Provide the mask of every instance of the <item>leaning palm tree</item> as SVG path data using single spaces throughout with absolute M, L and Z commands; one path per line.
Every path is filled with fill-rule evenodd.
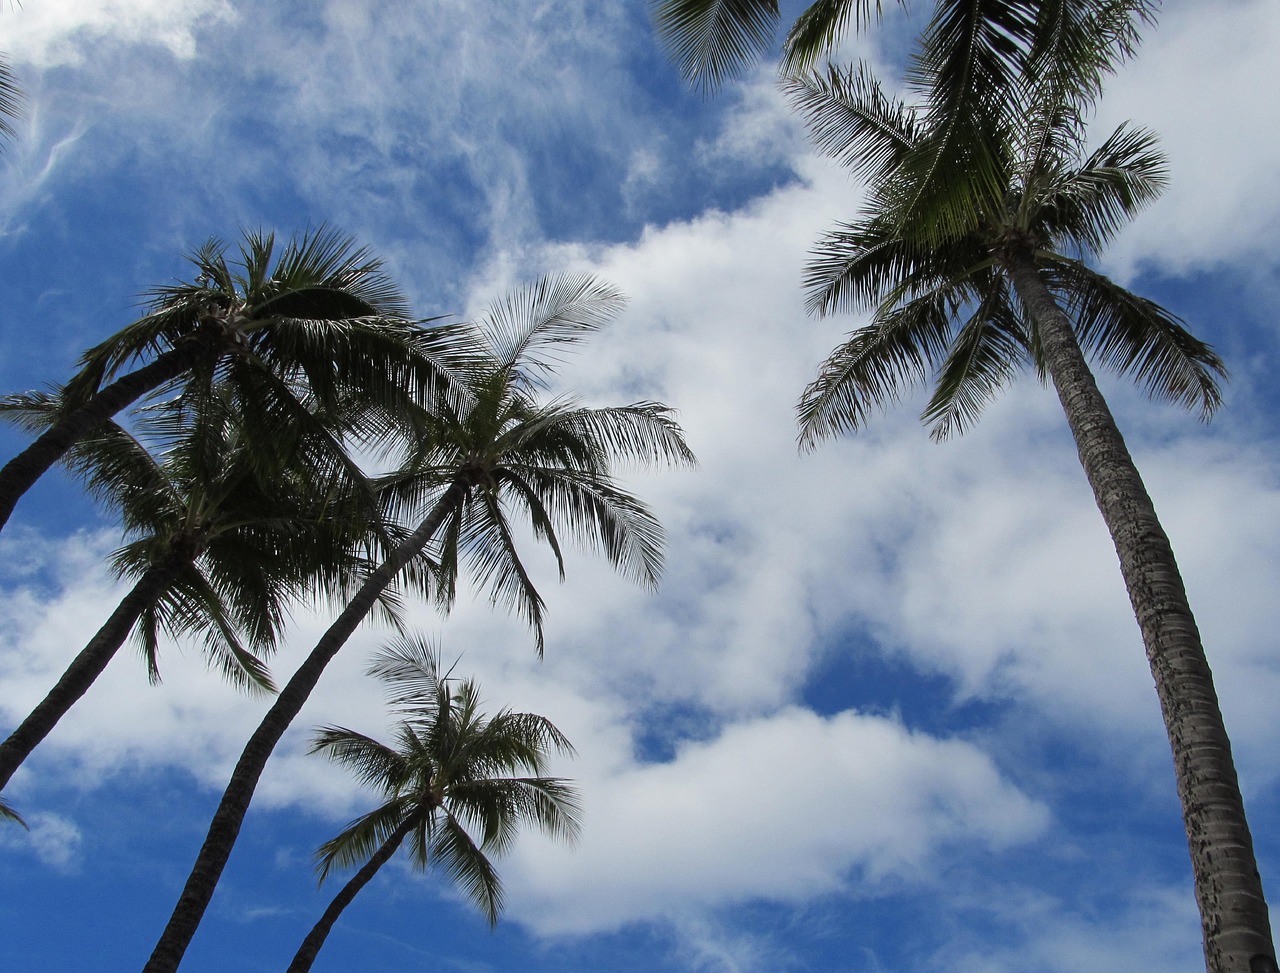
M 332 660 L 389 586 L 408 568 L 416 566 L 434 574 L 446 604 L 452 594 L 458 559 L 470 561 L 494 601 L 519 611 L 535 628 L 539 653 L 542 649 L 542 602 L 519 555 L 510 510 L 519 509 L 539 538 L 561 559 L 560 530 L 601 551 L 620 570 L 645 585 L 655 585 L 661 568 L 662 528 L 644 504 L 616 483 L 612 470 L 619 461 L 692 464 L 693 457 L 669 408 L 653 401 L 612 408 L 584 408 L 563 397 L 544 404 L 535 397 L 551 369 L 574 344 L 605 325 L 623 306 L 619 292 L 591 277 L 566 275 L 544 279 L 494 304 L 480 321 L 458 337 L 459 347 L 469 344 L 469 361 L 461 371 L 465 393 L 421 413 L 422 440 L 414 446 L 404 471 L 390 478 L 386 490 L 391 511 L 420 518 L 399 544 L 368 577 L 284 687 L 243 751 L 212 821 L 206 839 L 169 922 L 144 970 L 175 971 L 208 905 L 269 756 Z
M 204 398 L 197 413 L 180 399 L 146 410 L 131 433 L 110 420 L 75 445 L 65 458 L 93 493 L 119 512 L 129 542 L 110 557 L 115 574 L 135 581 L 109 618 L 72 662 L 47 695 L 0 746 L 0 788 L 96 680 L 129 637 L 136 633 L 151 682 L 159 681 L 159 636 L 200 635 L 211 664 L 241 688 L 274 690 L 260 655 L 273 649 L 292 601 L 315 589 L 329 590 L 349 580 L 367 533 L 364 527 L 375 515 L 362 491 L 343 491 L 343 485 L 358 474 L 334 437 L 295 436 L 265 458 L 246 439 L 235 403 L 225 394 Z M 0 415 L 36 429 L 53 421 L 60 410 L 58 396 L 45 393 L 0 401 Z
M 353 392 L 395 410 L 403 407 L 410 392 L 442 391 L 448 378 L 431 352 L 440 343 L 439 332 L 424 329 L 410 319 L 408 307 L 376 258 L 331 228 L 323 227 L 293 240 L 277 251 L 273 234 L 248 233 L 235 260 L 228 258 L 226 245 L 212 239 L 189 257 L 198 272 L 193 282 L 157 288 L 149 294 L 148 314 L 82 355 L 80 371 L 65 385 L 60 416 L 0 471 L 0 528 L 6 523 L 19 499 L 76 441 L 143 396 L 181 384 L 189 391 L 225 382 L 251 404 L 245 409 L 246 433 L 267 444 Z
M 1030 365 L 1057 390 L 1089 482 L 1112 538 L 1145 645 L 1173 753 L 1203 926 L 1206 963 L 1211 973 L 1274 973 L 1276 966 L 1268 916 L 1230 748 L 1204 650 L 1168 538 L 1088 363 L 1134 378 L 1154 396 L 1170 399 L 1209 417 L 1220 404 L 1218 380 L 1226 374 L 1219 357 L 1166 310 L 1110 281 L 1087 264 L 1138 210 L 1156 197 L 1165 181 L 1165 164 L 1151 133 L 1123 125 L 1093 151 L 1087 151 L 1081 108 L 1093 94 L 1072 71 L 1051 61 L 984 105 L 981 147 L 969 157 L 983 172 L 956 174 L 960 191 L 939 221 L 922 218 L 920 180 L 930 178 L 943 185 L 952 173 L 927 173 L 939 122 L 923 110 L 887 99 L 868 72 L 834 72 L 793 82 L 792 93 L 828 152 L 861 162 L 870 180 L 867 211 L 822 239 L 806 272 L 809 309 L 821 314 L 870 308 L 873 318 L 831 354 L 800 402 L 801 444 L 810 448 L 823 438 L 856 430 L 911 386 L 932 381 L 933 392 L 922 415 L 937 439 L 962 431 L 1022 367 Z M 1084 48 L 1091 40 L 1083 34 L 1072 41 Z M 917 78 L 931 68 L 917 60 Z
M 308 972 L 338 917 L 407 840 L 411 863 L 421 871 L 433 864 L 443 869 L 495 925 L 503 903 L 503 889 L 490 857 L 507 851 L 523 823 L 534 824 L 549 835 L 572 841 L 578 836 L 580 807 L 575 787 L 562 778 L 542 776 L 549 750 L 570 756 L 574 750 L 565 736 L 544 716 L 503 710 L 489 718 L 481 712 L 479 686 L 471 679 L 451 685 L 432 647 L 418 640 L 405 639 L 384 648 L 368 671 L 387 682 L 401 718 L 396 727 L 396 744 L 392 747 L 349 729 L 331 726 L 318 732 L 310 752 L 322 753 L 383 793 L 386 803 L 358 818 L 320 847 L 317 856 L 321 883 L 336 868 L 360 865 L 301 943 L 287 973 Z M 479 842 L 471 833 L 479 828 Z

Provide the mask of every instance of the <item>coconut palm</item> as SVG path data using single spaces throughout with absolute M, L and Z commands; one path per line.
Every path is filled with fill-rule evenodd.
M 273 234 L 248 233 L 235 259 L 228 258 L 226 245 L 212 239 L 189 257 L 198 272 L 193 282 L 157 288 L 150 293 L 148 314 L 82 355 L 80 371 L 64 386 L 62 415 L 0 471 L 0 528 L 6 523 L 21 495 L 79 439 L 140 397 L 183 381 L 188 391 L 227 383 L 247 402 L 245 434 L 267 444 L 351 392 L 398 410 L 411 392 L 443 389 L 446 376 L 430 353 L 440 338 L 410 320 L 408 307 L 376 258 L 326 226 L 288 242 L 278 253 Z M 126 372 L 138 360 L 146 363 Z
M 288 973 L 307 972 L 340 914 L 407 840 L 411 864 L 421 871 L 433 864 L 443 869 L 494 925 L 502 908 L 503 890 L 490 856 L 503 854 L 513 842 L 522 823 L 533 824 L 552 836 L 572 841 L 578 834 L 580 808 L 575 788 L 562 778 L 542 776 L 549 750 L 570 756 L 574 750 L 562 733 L 541 715 L 503 710 L 489 718 L 481 712 L 479 686 L 469 678 L 450 686 L 449 676 L 441 674 L 436 652 L 422 641 L 405 639 L 384 648 L 368 671 L 388 682 L 400 719 L 396 727 L 396 744 L 392 747 L 346 728 L 327 726 L 316 735 L 310 752 L 324 754 L 382 792 L 386 803 L 355 820 L 316 852 L 321 883 L 335 869 L 360 865 L 305 938 L 288 968 Z
M 110 557 L 115 574 L 135 581 L 112 614 L 34 710 L 0 746 L 0 788 L 94 682 L 132 632 L 137 635 L 151 682 L 159 681 L 159 636 L 200 635 L 210 663 L 241 688 L 274 690 L 260 655 L 273 649 L 290 601 L 313 589 L 341 586 L 354 569 L 352 558 L 367 533 L 361 521 L 362 492 L 344 497 L 339 485 L 355 475 L 341 446 L 330 437 L 295 435 L 268 458 L 258 455 L 243 435 L 238 411 L 228 395 L 213 395 L 196 414 L 179 399 L 147 410 L 132 433 L 110 420 L 73 446 L 66 459 L 93 492 L 120 513 L 129 542 Z M 47 393 L 9 398 L 0 404 L 0 414 L 37 429 L 54 421 L 61 410 L 58 397 Z M 366 505 L 362 522 L 367 523 L 377 512 Z M 164 448 L 159 459 L 147 446 Z
M 1091 93 L 1066 69 L 1026 75 L 1000 98 L 987 99 L 981 124 L 985 144 L 968 163 L 987 167 L 976 180 L 969 172 L 958 178 L 966 199 L 936 222 L 921 216 L 919 185 L 940 123 L 925 111 L 889 100 L 866 71 L 833 72 L 793 83 L 793 94 L 826 149 L 841 158 L 872 159 L 867 211 L 822 239 L 806 272 L 809 308 L 821 314 L 870 308 L 873 318 L 831 354 L 800 402 L 801 444 L 810 448 L 823 438 L 856 430 L 910 387 L 931 381 L 934 389 L 922 416 L 938 439 L 963 430 L 991 398 L 1027 364 L 1052 381 L 1067 417 L 1084 469 L 1115 546 L 1149 659 L 1173 752 L 1202 918 L 1207 966 L 1212 973 L 1257 973 L 1276 970 L 1269 921 L 1230 750 L 1210 671 L 1168 538 L 1087 362 L 1133 378 L 1153 394 L 1210 416 L 1220 403 L 1218 381 L 1225 373 L 1219 357 L 1166 310 L 1116 284 L 1086 264 L 1131 217 L 1158 194 L 1165 181 L 1164 160 L 1151 133 L 1125 125 L 1092 151 L 1087 151 L 1081 107 Z M 927 176 L 946 183 L 950 172 Z
M 389 479 L 385 493 L 392 513 L 416 512 L 417 525 L 367 578 L 286 685 L 241 754 L 176 908 L 145 969 L 150 973 L 175 970 L 207 907 L 269 756 L 333 658 L 359 626 L 376 600 L 405 569 L 416 565 L 433 572 L 446 603 L 451 596 L 459 558 L 470 562 L 494 601 L 519 611 L 534 626 L 539 653 L 542 649 L 542 602 L 519 556 L 510 512 L 513 507 L 527 517 L 533 532 L 561 561 L 560 530 L 603 552 L 619 570 L 646 585 L 656 584 L 661 565 L 662 528 L 644 504 L 616 483 L 612 470 L 620 461 L 692 463 L 693 459 L 670 409 L 653 401 L 612 408 L 585 408 L 563 397 L 541 404 L 535 394 L 566 350 L 606 324 L 624 303 L 618 291 L 590 277 L 567 275 L 543 279 L 494 304 L 480 321 L 458 337 L 459 347 L 470 346 L 470 363 L 463 376 L 466 394 L 421 413 L 422 435 L 403 471 Z

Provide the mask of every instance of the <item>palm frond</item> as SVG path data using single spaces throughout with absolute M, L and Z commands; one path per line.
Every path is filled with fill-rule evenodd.
M 516 384 L 541 387 L 546 375 L 563 362 L 566 352 L 589 335 L 610 323 L 623 309 L 627 300 L 613 285 L 587 274 L 561 274 L 544 277 L 511 293 L 490 305 L 478 323 L 495 370 L 503 374 L 510 373 Z
M 680 74 L 690 83 L 707 91 L 716 88 L 724 81 L 739 74 L 746 65 L 766 52 L 772 42 L 779 18 L 777 0 L 657 0 L 653 7 L 653 19 L 659 39 L 666 46 Z
M 1222 403 L 1220 380 L 1227 378 L 1226 366 L 1210 346 L 1191 335 L 1177 317 L 1150 300 L 1138 296 L 1077 261 L 1063 261 L 1045 272 L 1054 288 L 1065 295 L 1068 309 L 1075 319 L 1080 345 L 1106 369 L 1134 378 L 1153 398 L 1165 399 L 1199 412 L 1201 419 L 1208 420 Z
M 924 384 L 938 364 L 946 358 L 956 301 L 943 291 L 913 301 L 878 318 L 878 323 L 857 330 L 821 364 L 818 376 L 803 392 L 798 408 L 800 449 L 814 449 L 818 440 L 861 428 L 875 412 L 882 411 L 912 386 Z
M 814 144 L 824 154 L 841 162 L 856 176 L 873 179 L 881 178 L 899 164 L 906 154 L 918 148 L 921 136 L 915 110 L 901 101 L 891 101 L 865 65 L 847 69 L 828 64 L 826 74 L 812 73 L 784 77 L 783 87 L 796 111 L 804 117 Z
M 11 63 L 7 57 L 0 53 L 0 136 L 7 139 L 15 139 L 17 135 L 15 124 L 25 116 L 24 104 L 25 97 L 12 71 Z
M 882 0 L 815 0 L 797 18 L 784 40 L 781 71 L 785 74 L 808 70 L 823 56 L 830 53 L 852 26 L 854 30 L 860 31 L 882 15 Z M 905 6 L 907 0 L 898 0 Z
M 995 278 L 968 320 L 951 341 L 949 351 L 934 384 L 934 391 L 921 417 L 930 426 L 932 438 L 940 441 L 954 434 L 961 434 L 976 420 L 987 403 L 1004 388 L 1019 368 L 1030 361 L 1027 334 L 1013 308 L 1008 286 L 1002 278 Z
M 1156 199 L 1167 184 L 1167 159 L 1158 147 L 1158 139 L 1153 133 L 1125 124 L 1116 129 L 1101 146 L 1078 166 L 1071 169 L 1046 189 L 1037 224 L 1044 238 L 1072 245 L 1085 252 L 1098 254 L 1140 210 Z

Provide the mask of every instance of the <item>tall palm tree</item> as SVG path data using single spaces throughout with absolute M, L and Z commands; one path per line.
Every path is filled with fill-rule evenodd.
M 470 363 L 463 376 L 466 394 L 456 402 L 434 403 L 441 415 L 422 413 L 423 440 L 416 445 L 404 472 L 391 478 L 387 490 L 392 512 L 415 508 L 422 518 L 363 584 L 285 686 L 244 749 L 213 819 L 206 839 L 169 922 L 144 970 L 151 973 L 176 969 L 208 905 L 269 756 L 333 658 L 400 572 L 414 565 L 433 571 L 446 602 L 451 596 L 459 558 L 469 559 L 493 600 L 521 612 L 534 627 L 542 651 L 542 601 L 519 557 L 509 511 L 513 506 L 529 518 L 535 538 L 545 541 L 560 560 L 559 531 L 564 530 L 604 553 L 617 568 L 646 585 L 656 584 L 661 565 L 662 528 L 644 504 L 617 484 L 611 471 L 619 461 L 693 463 L 693 457 L 669 408 L 650 401 L 614 408 L 586 408 L 563 398 L 540 404 L 534 394 L 567 349 L 604 325 L 622 308 L 619 292 L 589 277 L 567 275 L 543 279 L 494 304 L 483 318 L 458 339 L 470 349 Z
M 434 392 L 443 389 L 445 376 L 431 352 L 441 339 L 410 320 L 408 307 L 376 258 L 331 228 L 322 227 L 292 240 L 277 252 L 274 234 L 248 233 L 235 260 L 228 258 L 226 245 L 212 239 L 189 257 L 199 272 L 193 282 L 157 288 L 150 293 L 148 314 L 82 355 L 80 371 L 65 385 L 62 414 L 0 471 L 0 528 L 6 523 L 18 500 L 77 440 L 144 395 L 169 388 L 180 379 L 189 390 L 226 382 L 254 404 L 245 411 L 246 433 L 267 444 L 353 391 L 369 400 L 402 406 L 410 392 L 424 388 Z
M 0 788 L 95 681 L 133 631 L 140 642 L 150 680 L 159 680 L 158 654 L 160 635 L 201 634 L 211 663 L 238 686 L 274 691 L 269 675 L 258 655 L 271 650 L 287 617 L 289 603 L 316 588 L 327 590 L 343 584 L 354 571 L 353 558 L 367 535 L 362 525 L 375 516 L 361 492 L 343 494 L 342 485 L 357 474 L 334 438 L 298 434 L 265 458 L 244 437 L 238 409 L 227 394 L 214 394 L 194 413 L 180 399 L 146 410 L 133 434 L 110 420 L 76 444 L 65 458 L 98 497 L 120 512 L 129 543 L 111 555 L 116 575 L 136 579 L 130 591 L 45 697 L 0 746 Z M 0 403 L 0 414 L 37 430 L 55 420 L 60 410 L 57 395 L 12 396 Z
M 481 712 L 479 686 L 469 678 L 451 687 L 434 650 L 422 641 L 405 639 L 384 648 L 368 671 L 388 682 L 401 718 L 396 727 L 396 744 L 392 747 L 349 729 L 330 726 L 316 734 L 311 753 L 322 752 L 383 793 L 386 803 L 355 820 L 317 851 L 321 883 L 334 868 L 360 866 L 308 933 L 289 966 L 288 973 L 307 972 L 340 914 L 408 839 L 411 864 L 423 871 L 432 863 L 444 869 L 495 925 L 502 906 L 502 886 L 490 857 L 508 850 L 522 823 L 533 824 L 552 836 L 573 840 L 578 834 L 580 809 L 576 789 L 564 779 L 542 775 L 550 750 L 570 756 L 574 750 L 562 732 L 541 715 L 503 710 L 489 718 Z M 479 842 L 470 832 L 479 827 Z
M 920 179 L 949 180 L 917 163 L 938 159 L 931 146 L 941 123 L 924 110 L 888 100 L 866 70 L 795 80 L 791 90 L 825 149 L 840 158 L 859 159 L 870 178 L 867 211 L 822 239 L 806 272 L 809 308 L 820 314 L 870 308 L 873 318 L 833 352 L 801 398 L 801 445 L 859 428 L 912 385 L 933 381 L 933 393 L 922 416 L 938 439 L 964 429 L 1025 364 L 1053 381 L 1090 484 L 1113 541 L 1153 673 L 1174 758 L 1203 928 L 1207 968 L 1213 973 L 1275 973 L 1269 920 L 1227 736 L 1204 650 L 1168 538 L 1086 359 L 1138 381 L 1151 393 L 1210 415 L 1221 404 L 1217 380 L 1225 375 L 1221 360 L 1166 310 L 1116 284 L 1086 264 L 1164 185 L 1164 161 L 1151 134 L 1125 125 L 1089 153 L 1081 111 L 1093 90 L 1066 66 L 1049 62 L 998 97 L 987 98 L 980 121 L 983 144 L 968 163 L 986 167 L 976 180 L 970 172 L 957 177 L 963 199 L 934 221 L 921 211 Z

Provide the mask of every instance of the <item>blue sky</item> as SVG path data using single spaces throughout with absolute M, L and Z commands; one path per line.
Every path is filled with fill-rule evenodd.
M 243 227 L 290 233 L 330 221 L 381 254 L 422 315 L 468 315 L 521 281 L 559 270 L 589 270 L 621 286 L 631 306 L 561 371 L 563 385 L 593 404 L 657 398 L 677 407 L 701 468 L 628 476 L 668 528 L 666 579 L 657 595 L 636 590 L 588 555 L 571 557 L 565 585 L 536 558 L 549 608 L 545 662 L 516 621 L 465 597 L 446 621 L 427 605 L 413 608 L 414 623 L 478 678 L 491 705 L 540 712 L 569 734 L 580 754 L 556 770 L 579 781 L 587 808 L 582 842 L 570 850 L 529 835 L 502 864 L 509 906 L 496 932 L 437 879 L 392 864 L 340 920 L 316 971 L 654 971 L 658 973 L 1099 973 L 1203 968 L 1190 872 L 1155 695 L 1111 550 L 1053 396 L 1024 375 L 964 438 L 932 444 L 908 400 L 857 437 L 796 454 L 793 404 L 819 361 L 858 320 L 806 318 L 798 282 L 807 249 L 826 227 L 857 212 L 861 188 L 811 151 L 764 66 L 712 99 L 683 89 L 653 41 L 643 2 L 242 3 L 229 0 L 29 0 L 0 13 L 0 40 L 30 96 L 29 117 L 0 162 L 0 391 L 24 390 L 65 378 L 80 351 L 133 319 L 140 294 L 185 274 L 183 255 L 211 236 L 234 240 Z M 1161 132 L 1173 174 L 1168 193 L 1116 242 L 1104 269 L 1184 316 L 1231 366 L 1226 408 L 1208 427 L 1115 381 L 1103 381 L 1177 550 L 1218 683 L 1268 889 L 1280 882 L 1279 696 L 1280 474 L 1274 374 L 1280 231 L 1280 106 L 1274 98 L 1280 9 L 1265 0 L 1169 0 L 1137 61 L 1112 82 L 1097 115 L 1099 135 L 1128 118 Z M 159 687 L 124 653 L 7 788 L 33 828 L 0 830 L 0 907 L 8 967 L 56 972 L 139 968 L 174 904 L 229 769 L 266 705 L 221 683 L 191 647 L 170 646 Z M 345 649 L 272 761 L 220 889 L 183 970 L 281 970 L 336 887 L 316 890 L 309 855 L 371 799 L 305 750 L 310 726 L 336 721 L 377 735 L 387 725 L 378 690 L 361 671 L 387 633 L 369 626 Z M 122 594 L 102 566 L 118 535 L 69 482 L 46 477 L 0 537 L 0 720 L 11 726 L 36 702 Z M 846 46 L 892 78 L 916 22 L 893 12 L 886 26 Z M 324 613 L 301 610 L 273 670 L 286 676 L 327 624 Z

